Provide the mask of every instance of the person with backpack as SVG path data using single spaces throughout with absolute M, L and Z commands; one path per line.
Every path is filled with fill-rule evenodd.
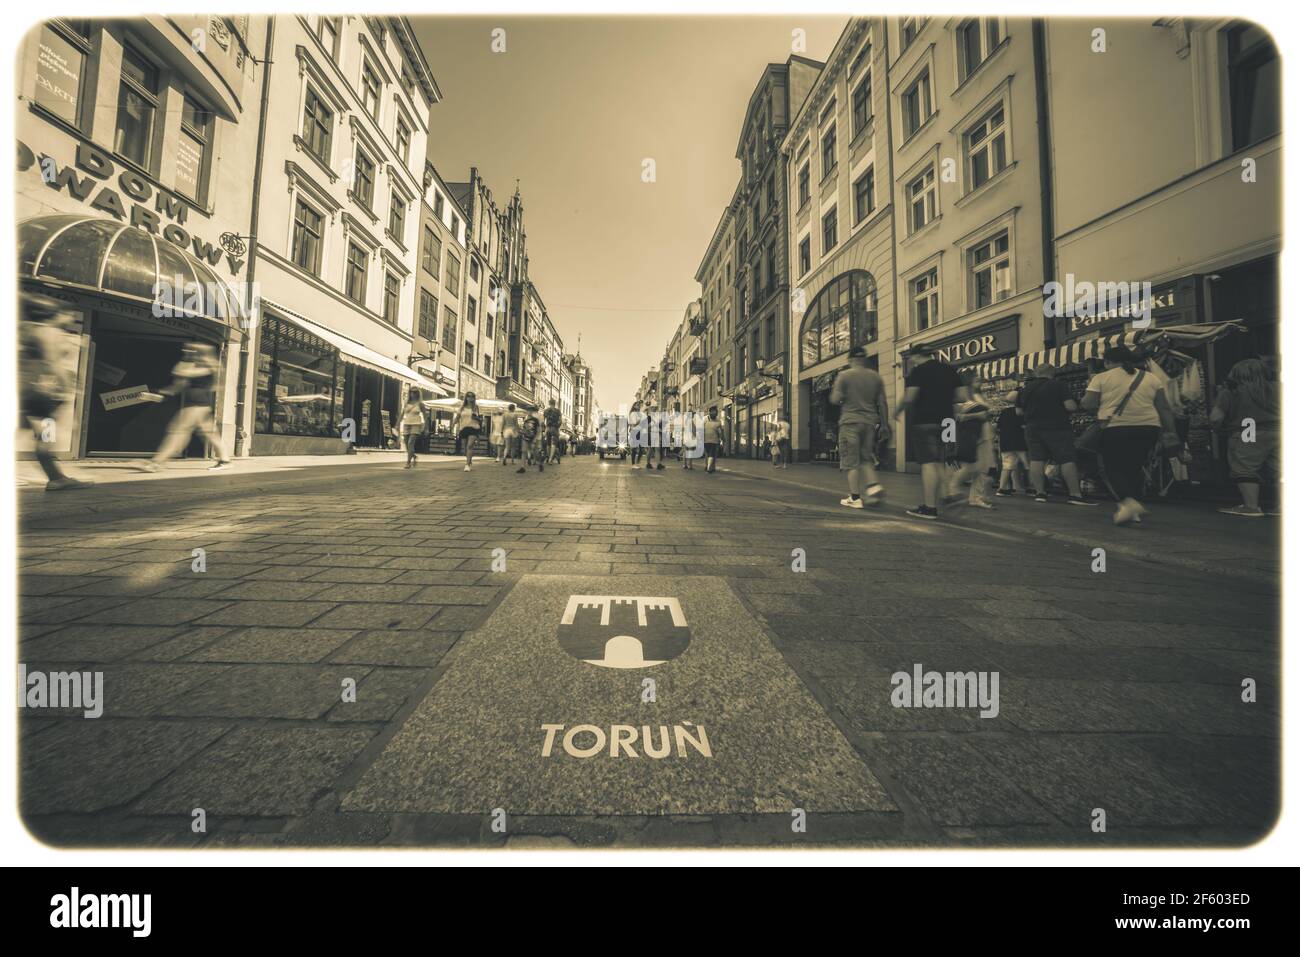
M 542 445 L 543 425 L 541 419 L 535 410 L 529 410 L 525 414 L 520 425 L 521 453 L 525 463 L 531 464 L 536 462 L 539 472 L 544 471 L 544 451 Z M 515 473 L 521 474 L 526 472 L 526 466 L 522 463 Z
M 1159 378 L 1148 374 L 1137 355 L 1125 345 L 1107 351 L 1104 356 L 1106 370 L 1089 380 L 1082 402 L 1083 409 L 1096 413 L 1100 428 L 1100 452 L 1107 478 L 1118 502 L 1113 521 L 1117 526 L 1140 522 L 1146 510 L 1140 501 L 1143 483 L 1142 468 L 1147 458 L 1162 436 L 1162 431 L 1176 434 L 1172 411 Z
M 1055 377 L 1055 368 L 1043 362 L 1032 370 L 1030 379 L 1018 393 L 1017 406 L 1023 410 L 1030 465 L 1030 477 L 1035 493 L 1035 501 L 1041 503 L 1049 502 L 1045 470 L 1049 459 L 1056 462 L 1068 490 L 1070 504 L 1084 506 L 1097 505 L 1083 496 L 1078 467 L 1075 442 L 1070 416 L 1079 406 L 1070 395 L 1064 383 Z
M 74 382 L 71 360 L 77 347 L 72 331 L 74 322 L 73 315 L 65 311 L 57 300 L 42 296 L 26 295 L 21 302 L 22 316 L 20 324 L 20 413 L 32 430 L 35 442 L 35 457 L 46 477 L 46 491 L 82 489 L 94 484 L 67 476 L 59 466 L 54 450 L 54 421 L 67 401 Z

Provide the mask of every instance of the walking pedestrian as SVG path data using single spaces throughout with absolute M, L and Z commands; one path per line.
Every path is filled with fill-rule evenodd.
M 879 374 L 868 366 L 865 348 L 859 344 L 849 351 L 849 367 L 838 374 L 832 387 L 830 402 L 840 407 L 838 444 L 840 457 L 839 469 L 846 474 L 849 496 L 840 500 L 840 505 L 861 510 L 865 505 L 878 506 L 885 496 L 872 457 L 875 445 L 881 434 L 888 436 L 888 407 L 883 380 Z
M 515 446 L 519 433 L 519 427 L 518 416 L 515 405 L 511 403 L 502 417 L 501 432 L 501 443 L 498 455 L 499 462 L 502 466 L 514 462 L 516 453 Z
M 219 360 L 217 350 L 208 343 L 190 342 L 183 346 L 181 360 L 172 370 L 173 382 L 151 396 L 151 401 L 161 402 L 166 395 L 179 395 L 183 404 L 169 423 L 166 436 L 153 458 L 140 466 L 144 471 L 156 471 L 186 447 L 196 431 L 202 435 L 216 454 L 217 462 L 210 467 L 211 472 L 227 468 L 230 462 L 215 423 L 213 408 L 216 376 L 219 370 Z
M 1146 510 L 1140 501 L 1143 482 L 1142 467 L 1161 436 L 1163 427 L 1166 432 L 1175 432 L 1173 415 L 1159 378 L 1148 374 L 1138 356 L 1126 346 L 1119 346 L 1104 353 L 1105 371 L 1094 376 L 1088 383 L 1082 402 L 1083 409 L 1096 412 L 1101 429 L 1100 451 L 1107 478 L 1119 504 L 1112 520 L 1119 526 L 1140 521 Z
M 456 425 L 458 432 L 458 440 L 463 446 L 466 463 L 464 471 L 471 472 L 476 443 L 482 428 L 482 417 L 479 410 L 475 393 L 467 391 L 456 413 Z
M 1009 496 L 1015 492 L 1025 492 L 1024 475 L 1028 473 L 1029 467 L 1028 449 L 1024 429 L 1022 412 L 1015 403 L 1018 393 L 1014 392 L 1008 396 L 1010 403 L 997 416 L 996 429 L 1001 468 L 996 496 Z
M 1069 415 L 1079 408 L 1062 381 L 1055 378 L 1055 368 L 1043 362 L 1032 370 L 1030 379 L 1019 392 L 1017 403 L 1024 411 L 1025 432 L 1030 464 L 1030 478 L 1035 491 L 1035 501 L 1046 504 L 1049 500 L 1045 468 L 1049 459 L 1055 461 L 1068 490 L 1068 502 L 1073 505 L 1090 506 L 1098 504 L 1085 498 L 1082 493 L 1074 435 Z
M 939 359 L 933 344 L 922 343 L 911 350 L 922 359 L 906 377 L 904 397 L 894 418 L 902 417 L 910 411 L 911 445 L 922 473 L 923 503 L 906 511 L 909 516 L 930 520 L 938 519 L 938 500 L 944 477 L 946 456 L 943 434 L 946 423 L 955 423 L 953 411 L 955 403 L 967 401 L 968 393 L 955 369 Z
M 989 474 L 993 468 L 991 404 L 982 394 L 979 381 L 975 376 L 963 377 L 971 396 L 957 409 L 957 449 L 956 458 L 959 467 L 951 480 L 949 497 L 960 497 L 962 483 L 969 479 L 970 487 L 967 502 L 969 507 L 990 509 L 994 507 L 988 496 Z
M 20 413 L 31 428 L 35 442 L 35 456 L 47 480 L 46 491 L 74 490 L 89 487 L 92 483 L 67 476 L 59 466 L 54 450 L 55 420 L 68 398 L 75 380 L 73 374 L 77 345 L 72 332 L 74 317 L 52 298 L 28 294 L 23 297 L 20 330 Z
M 702 425 L 702 434 L 706 459 L 706 474 L 716 474 L 716 462 L 724 437 L 722 424 L 718 417 L 718 411 L 717 407 L 711 407 Z
M 543 448 L 544 458 L 549 458 L 554 464 L 559 464 L 559 450 L 561 414 L 557 406 L 556 400 L 552 397 L 544 411 L 545 441 Z
M 412 390 L 408 395 L 400 416 L 400 424 L 403 443 L 407 454 L 405 469 L 412 469 L 417 464 L 416 441 L 426 430 L 425 414 L 419 390 Z
M 1231 478 L 1237 484 L 1243 504 L 1218 510 L 1226 514 L 1248 517 L 1262 517 L 1264 513 L 1260 506 L 1261 479 L 1265 475 L 1274 482 L 1280 481 L 1281 471 L 1280 431 L 1281 425 L 1281 398 L 1275 370 L 1256 357 L 1235 362 L 1217 396 L 1210 419 L 1212 427 L 1228 431 L 1227 456 Z
M 627 417 L 628 427 L 628 443 L 630 450 L 631 468 L 636 469 L 644 452 L 645 434 L 645 419 L 640 400 L 633 402 Z
M 522 446 L 522 457 L 527 464 L 536 464 L 540 473 L 544 471 L 543 433 L 544 427 L 541 417 L 536 410 L 531 409 L 526 411 L 520 426 L 520 434 Z M 526 472 L 526 466 L 522 464 L 516 471 L 518 475 Z

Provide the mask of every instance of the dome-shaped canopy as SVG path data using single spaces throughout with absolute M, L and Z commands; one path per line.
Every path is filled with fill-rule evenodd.
M 236 295 L 207 264 L 183 249 L 147 231 L 104 218 L 73 214 L 54 214 L 31 219 L 18 224 L 18 275 L 68 286 L 115 295 L 153 306 L 157 284 L 178 285 L 177 301 L 166 304 L 173 314 L 216 321 L 240 331 L 244 310 Z

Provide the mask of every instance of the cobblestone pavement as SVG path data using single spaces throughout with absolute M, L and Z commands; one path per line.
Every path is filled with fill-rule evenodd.
M 643 472 L 585 457 L 523 476 L 493 464 L 407 471 L 387 462 L 304 471 L 292 485 L 226 484 L 208 496 L 175 479 L 176 495 L 102 513 L 29 508 L 20 531 L 20 660 L 30 673 L 103 672 L 103 716 L 28 707 L 21 712 L 21 808 L 31 831 L 54 845 L 188 846 L 419 845 L 496 847 L 750 845 L 974 846 L 1246 844 L 1268 832 L 1277 813 L 1279 785 L 1279 589 L 1269 576 L 1232 579 L 1113 553 L 1098 574 L 1090 547 L 987 526 L 915 522 L 895 512 L 849 511 L 832 494 L 743 473 Z M 567 594 L 677 596 L 693 633 L 685 652 L 645 670 L 597 668 L 564 652 L 556 638 Z M 921 670 L 997 674 L 997 714 L 984 707 L 893 707 L 893 674 Z M 581 758 L 587 736 L 545 752 L 545 724 L 607 730 L 613 747 Z M 654 759 L 640 736 L 620 754 L 619 727 L 672 727 L 680 747 Z M 682 730 L 707 736 L 707 753 L 682 745 Z M 1243 702 L 1243 679 L 1254 679 L 1257 701 Z M 658 699 L 647 701 L 644 678 L 656 679 Z

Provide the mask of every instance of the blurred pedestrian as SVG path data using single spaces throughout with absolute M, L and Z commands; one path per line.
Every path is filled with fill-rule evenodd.
M 986 509 L 994 508 L 988 496 L 989 473 L 994 467 L 992 445 L 991 403 L 981 394 L 979 378 L 968 376 L 963 378 L 971 395 L 956 409 L 957 431 L 957 455 L 958 469 L 951 479 L 949 497 L 960 497 L 962 483 L 969 479 L 970 488 L 967 500 L 968 506 Z
M 1009 404 L 997 415 L 996 428 L 1001 469 L 996 496 L 1008 496 L 1015 492 L 1026 492 L 1024 477 L 1029 471 L 1028 449 L 1023 422 L 1023 412 L 1016 406 L 1017 392 L 1008 395 Z
M 408 395 L 400 416 L 401 434 L 407 457 L 404 469 L 412 469 L 417 464 L 416 443 L 426 428 L 425 412 L 422 404 L 420 392 L 413 389 Z
M 702 426 L 702 435 L 706 460 L 706 473 L 712 474 L 716 473 L 716 463 L 720 449 L 724 439 L 723 427 L 718 418 L 718 409 L 714 407 L 709 410 L 708 415 Z
M 156 393 L 149 394 L 150 400 L 161 402 L 166 395 L 178 395 L 182 404 L 169 424 L 166 436 L 152 460 L 140 466 L 145 471 L 158 471 L 163 464 L 181 452 L 190 442 L 195 432 L 202 435 L 216 454 L 217 462 L 209 468 L 213 471 L 226 468 L 231 464 L 216 426 L 213 410 L 216 377 L 219 371 L 219 357 L 216 349 L 210 343 L 190 342 L 183 345 L 181 361 L 172 369 L 173 382 Z
M 94 483 L 70 478 L 62 470 L 54 453 L 55 420 L 70 396 L 75 380 L 73 370 L 78 347 L 73 330 L 75 315 L 66 311 L 58 301 L 47 297 L 28 294 L 22 297 L 20 330 L 20 413 L 32 431 L 35 442 L 35 457 L 46 477 L 46 491 L 82 489 Z
M 501 430 L 501 441 L 498 456 L 501 466 L 514 462 L 516 453 L 515 445 L 518 439 L 519 431 L 518 415 L 515 404 L 511 403 L 502 417 Z
M 1043 362 L 1032 370 L 1030 379 L 1018 394 L 1017 403 L 1024 413 L 1025 431 L 1030 462 L 1030 475 L 1037 503 L 1049 502 L 1045 465 L 1050 460 L 1056 462 L 1068 490 L 1068 502 L 1073 505 L 1090 506 L 1098 504 L 1085 498 L 1082 494 L 1075 443 L 1070 414 L 1079 408 L 1062 381 L 1055 377 L 1055 368 Z
M 1243 503 L 1218 511 L 1244 517 L 1262 517 L 1264 513 L 1260 506 L 1261 479 L 1266 477 L 1277 483 L 1281 475 L 1281 397 L 1275 371 L 1258 358 L 1248 358 L 1235 363 L 1217 396 L 1210 418 L 1212 427 L 1228 432 L 1227 455 L 1231 479 L 1237 484 Z
M 482 417 L 479 410 L 475 393 L 467 391 L 456 413 L 456 424 L 458 440 L 463 446 L 466 463 L 464 471 L 471 471 L 476 444 L 482 428 Z
M 881 434 L 888 435 L 888 406 L 883 378 L 868 365 L 864 347 L 857 345 L 849 351 L 849 367 L 837 375 L 831 390 L 830 403 L 840 407 L 838 425 L 839 467 L 846 477 L 849 495 L 839 501 L 844 506 L 861 510 L 865 505 L 878 506 L 884 498 L 884 488 L 879 482 L 872 454 Z
M 955 369 L 938 358 L 933 344 L 923 343 L 911 349 L 921 360 L 906 377 L 904 398 L 894 418 L 899 418 L 910 412 L 912 447 L 922 473 L 923 503 L 906 512 L 911 516 L 929 520 L 938 519 L 938 502 L 945 471 L 946 453 L 943 433 L 946 422 L 954 422 L 954 403 L 967 401 L 968 392 Z

